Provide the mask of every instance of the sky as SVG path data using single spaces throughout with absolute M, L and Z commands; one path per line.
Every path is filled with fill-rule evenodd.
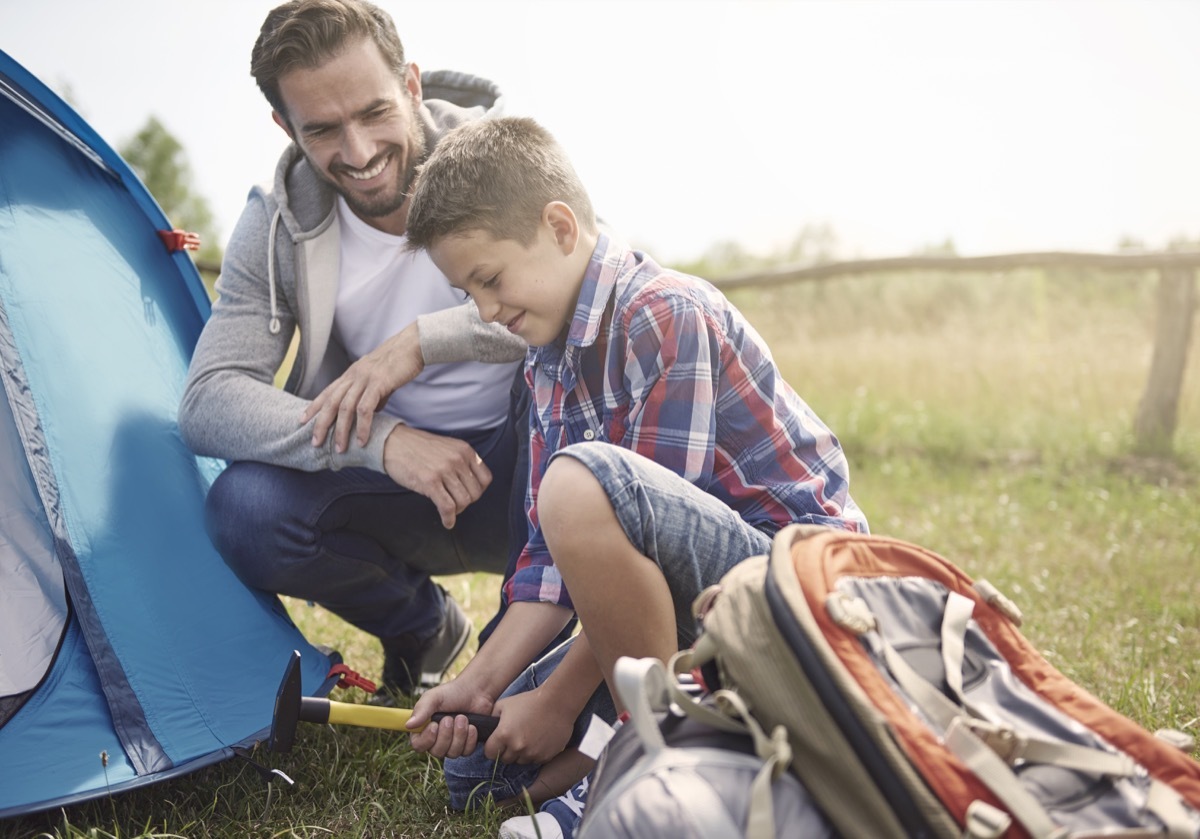
M 1176 237 L 1200 239 L 1200 6 L 1195 0 L 508 0 L 380 0 L 395 19 L 409 58 L 423 69 L 456 69 L 491 78 L 505 91 L 506 113 L 534 116 L 559 138 L 589 189 L 598 211 L 630 241 L 665 261 L 694 259 L 718 243 L 733 241 L 758 254 L 778 253 L 806 226 L 829 226 L 843 258 L 901 256 L 950 240 L 963 255 L 1049 250 L 1111 252 L 1125 236 L 1159 249 Z M 232 230 L 251 185 L 269 181 L 285 139 L 249 74 L 249 53 L 271 0 L 0 0 L 0 48 L 72 102 L 99 134 L 117 147 L 154 115 L 183 143 L 196 187 L 214 210 L 222 241 Z

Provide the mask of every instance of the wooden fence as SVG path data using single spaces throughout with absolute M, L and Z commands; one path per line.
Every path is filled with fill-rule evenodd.
M 1156 270 L 1159 275 L 1156 308 L 1155 344 L 1147 382 L 1136 413 L 1134 431 L 1136 451 L 1143 454 L 1169 454 L 1178 420 L 1178 407 L 1184 379 L 1196 304 L 1196 269 L 1200 267 L 1200 253 L 1173 252 L 1113 255 L 1065 252 L 1036 252 L 969 257 L 921 256 L 845 261 L 812 266 L 788 266 L 727 276 L 713 281 L 722 290 L 777 286 L 804 281 L 824 280 L 841 277 L 917 271 L 956 272 L 999 272 L 1025 268 L 1061 268 L 1124 271 Z
M 810 266 L 788 266 L 731 275 L 712 281 L 723 290 L 757 287 L 775 287 L 796 282 L 824 280 L 850 276 L 918 271 L 955 272 L 1000 272 L 1026 268 L 1062 268 L 1125 271 L 1157 270 L 1159 277 L 1156 308 L 1155 344 L 1147 382 L 1137 410 L 1134 429 L 1136 451 L 1145 454 L 1165 454 L 1172 450 L 1197 298 L 1195 274 L 1200 265 L 1200 253 L 1172 252 L 1133 254 L 1097 254 L 1066 252 L 1036 252 L 968 257 L 940 256 L 919 256 L 843 261 Z M 215 276 L 220 266 L 197 262 L 198 269 Z

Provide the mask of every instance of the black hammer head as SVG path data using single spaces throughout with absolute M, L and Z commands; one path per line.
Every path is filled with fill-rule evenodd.
M 285 753 L 290 751 L 293 745 L 300 714 L 302 692 L 300 664 L 301 654 L 293 650 L 277 693 L 268 744 L 268 749 L 273 752 Z

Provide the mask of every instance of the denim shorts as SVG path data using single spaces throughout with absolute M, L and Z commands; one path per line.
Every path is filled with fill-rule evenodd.
M 573 457 L 590 470 L 606 492 L 624 532 L 634 546 L 659 566 L 668 584 L 674 602 L 679 649 L 690 647 L 697 635 L 690 607 L 697 596 L 708 586 L 717 583 L 731 567 L 746 558 L 769 553 L 772 533 L 752 527 L 725 503 L 648 458 L 607 442 L 587 442 L 564 447 L 554 457 Z M 517 794 L 536 777 L 539 766 L 499 764 L 483 756 L 482 746 L 471 755 L 445 761 L 444 767 L 452 808 L 462 809 L 490 793 L 500 800 Z M 507 696 L 534 688 L 551 674 L 566 651 L 562 646 L 526 670 L 503 694 Z M 611 699 L 602 686 L 603 703 L 595 696 L 576 724 L 577 734 L 590 720 L 594 712 L 611 723 L 613 718 Z

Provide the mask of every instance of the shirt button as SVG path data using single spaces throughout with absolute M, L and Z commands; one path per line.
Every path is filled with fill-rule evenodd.
M 584 430 L 583 435 L 584 439 L 590 441 L 595 438 L 595 432 L 590 428 Z

